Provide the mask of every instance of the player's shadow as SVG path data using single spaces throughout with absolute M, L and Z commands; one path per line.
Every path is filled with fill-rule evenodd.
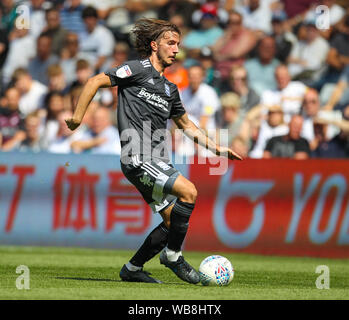
M 123 282 L 122 280 L 112 279 L 107 279 L 91 278 L 73 277 L 55 277 L 55 279 L 64 280 L 70 280 L 87 281 L 91 281 L 108 282 Z M 181 282 L 164 282 L 161 284 L 170 285 L 188 285 L 187 283 Z
M 122 280 L 111 279 L 107 279 L 91 278 L 73 277 L 57 277 L 54 279 L 65 280 L 70 280 L 87 281 L 92 281 L 109 282 L 122 282 Z

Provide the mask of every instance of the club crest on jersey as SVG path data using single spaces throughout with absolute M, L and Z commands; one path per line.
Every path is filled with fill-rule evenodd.
M 128 65 L 124 65 L 126 66 L 123 66 L 116 71 L 116 76 L 120 78 L 124 78 L 128 77 L 132 75 L 132 72 L 129 66 Z
M 165 86 L 165 91 L 166 95 L 170 97 L 170 89 L 168 85 L 166 83 Z

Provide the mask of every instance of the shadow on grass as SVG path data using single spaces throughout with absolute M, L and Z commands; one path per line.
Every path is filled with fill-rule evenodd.
M 122 280 L 111 279 L 107 279 L 91 278 L 73 277 L 57 277 L 54 279 L 65 280 L 70 280 L 87 281 L 93 281 L 110 282 L 122 282 Z
M 117 282 L 122 283 L 120 282 L 126 283 L 125 281 L 114 279 L 106 279 L 92 278 L 74 277 L 57 277 L 54 279 L 63 280 L 70 280 L 85 281 L 89 281 L 108 282 Z M 164 282 L 161 284 L 170 285 L 191 285 L 183 282 L 182 282 Z

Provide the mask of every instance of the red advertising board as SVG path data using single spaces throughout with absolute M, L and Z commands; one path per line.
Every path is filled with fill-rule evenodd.
M 263 254 L 349 258 L 349 161 L 327 160 L 311 160 L 305 161 L 274 159 L 270 160 L 245 160 L 241 162 L 232 162 L 224 175 L 209 175 L 210 165 L 190 165 L 190 178 L 197 187 L 198 195 L 195 210 L 191 218 L 189 234 L 186 241 L 186 250 L 197 250 L 228 251 Z

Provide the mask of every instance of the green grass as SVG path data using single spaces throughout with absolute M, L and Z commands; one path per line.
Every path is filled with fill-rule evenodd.
M 168 269 L 159 264 L 158 256 L 148 263 L 145 269 L 151 271 L 153 276 L 163 280 L 164 284 L 127 283 L 120 281 L 118 274 L 121 267 L 132 255 L 132 251 L 44 247 L 20 247 L 0 246 L 0 299 L 111 299 L 144 300 L 207 299 L 211 300 L 238 299 L 349 299 L 349 260 L 344 260 L 261 256 L 253 255 L 221 253 L 231 261 L 235 269 L 235 276 L 231 284 L 226 287 L 204 287 L 200 285 L 192 285 L 182 282 Z M 316 288 L 315 283 L 317 276 L 315 270 L 318 265 L 327 265 L 330 269 L 330 290 L 320 290 Z M 14 284 L 18 275 L 15 268 L 20 265 L 27 265 L 30 270 L 30 290 L 18 290 Z M 194 266 L 198 267 L 202 259 L 213 253 L 185 252 L 186 259 Z

